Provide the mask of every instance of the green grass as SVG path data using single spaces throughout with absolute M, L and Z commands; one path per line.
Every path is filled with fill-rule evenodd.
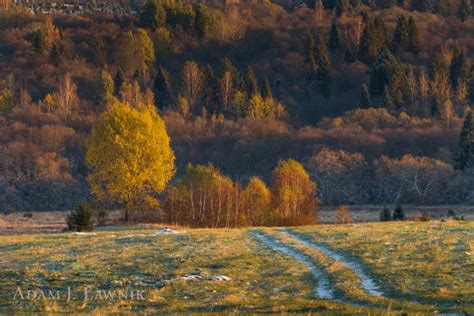
M 241 312 L 254 313 L 287 312 L 321 314 L 383 314 L 390 310 L 424 314 L 446 310 L 474 312 L 474 256 L 465 254 L 474 251 L 474 225 L 470 223 L 402 223 L 351 225 L 325 225 L 294 228 L 293 232 L 330 246 L 360 261 L 374 277 L 381 281 L 388 298 L 371 297 L 361 289 L 359 279 L 350 269 L 319 252 L 299 244 L 277 229 L 262 229 L 308 256 L 325 270 L 337 294 L 335 301 L 321 300 L 313 298 L 313 290 L 316 283 L 306 265 L 258 242 L 246 229 L 220 230 L 185 230 L 179 234 L 123 238 L 132 234 L 149 234 L 155 232 L 157 228 L 108 228 L 93 235 L 53 234 L 0 236 L 0 314 L 40 312 L 83 312 L 99 314 L 106 312 L 176 313 Z M 93 293 L 96 289 L 113 291 L 131 289 L 144 291 L 144 300 L 83 300 L 83 292 L 87 285 Z M 12 299 L 19 286 L 22 291 L 40 289 L 62 290 L 65 294 L 58 300 L 47 299 L 31 300 Z M 190 281 L 178 279 L 190 275 L 200 275 L 204 280 Z M 214 281 L 212 276 L 223 275 L 230 277 L 231 281 Z M 68 302 L 65 298 L 68 286 L 75 298 Z

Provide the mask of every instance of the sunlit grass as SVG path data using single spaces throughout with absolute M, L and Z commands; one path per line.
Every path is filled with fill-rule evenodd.
M 160 227 L 110 227 L 90 235 L 54 234 L 0 236 L 0 313 L 25 312 L 89 312 L 99 315 L 105 312 L 194 312 L 198 313 L 217 312 L 281 312 L 369 314 L 385 313 L 389 310 L 416 313 L 430 313 L 436 310 L 454 310 L 473 311 L 474 283 L 474 227 L 472 223 L 452 222 L 432 223 L 386 223 L 347 225 L 323 225 L 294 228 L 294 232 L 323 243 L 360 261 L 381 284 L 388 298 L 376 298 L 362 291 L 360 280 L 354 272 L 316 250 L 303 246 L 277 229 L 262 229 L 282 242 L 306 254 L 327 272 L 336 293 L 336 301 L 314 300 L 313 293 L 315 282 L 306 265 L 269 248 L 255 240 L 247 229 L 217 230 L 206 229 L 180 230 L 178 234 L 150 236 Z M 18 286 L 25 291 L 29 289 L 48 289 L 65 290 L 69 287 L 76 298 L 68 302 L 64 300 L 12 300 Z M 93 290 L 114 290 L 137 289 L 144 291 L 145 300 L 84 300 L 81 296 L 87 285 Z M 222 275 L 229 277 L 231 281 L 216 281 L 211 278 Z M 195 281 L 179 279 L 190 275 L 203 277 Z

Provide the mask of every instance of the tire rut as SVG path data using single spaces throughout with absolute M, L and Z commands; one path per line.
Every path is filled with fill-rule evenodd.
M 315 249 L 321 252 L 332 259 L 343 264 L 353 272 L 360 278 L 362 287 L 367 293 L 373 296 L 383 297 L 384 293 L 377 284 L 376 280 L 365 272 L 362 265 L 352 260 L 337 252 L 322 244 L 307 240 L 303 238 L 297 234 L 287 229 L 279 230 L 285 233 L 293 239 L 302 244 L 313 249 Z
M 290 246 L 279 242 L 278 240 L 271 236 L 267 234 L 260 231 L 252 231 L 249 233 L 257 239 L 257 240 L 271 249 L 278 251 L 288 256 L 292 257 L 298 261 L 306 265 L 310 270 L 317 283 L 314 289 L 314 297 L 322 299 L 335 299 L 334 294 L 334 290 L 331 286 L 328 278 L 325 274 L 324 270 L 315 263 L 310 257 Z

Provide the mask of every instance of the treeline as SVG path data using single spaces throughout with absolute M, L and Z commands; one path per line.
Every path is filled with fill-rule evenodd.
M 166 221 L 171 224 L 184 225 L 195 227 L 231 227 L 254 226 L 279 226 L 296 225 L 318 223 L 317 213 L 319 200 L 316 196 L 316 184 L 312 182 L 301 164 L 293 160 L 288 160 L 280 162 L 273 172 L 271 189 L 267 187 L 263 181 L 257 177 L 252 177 L 245 186 L 223 175 L 211 165 L 207 166 L 200 165 L 196 166 L 188 165 L 185 174 L 168 190 L 164 208 Z
M 207 165 L 209 161 L 226 175 L 242 184 L 255 174 L 270 184 L 273 169 L 281 159 L 293 158 L 305 163 L 324 148 L 351 154 L 360 153 L 370 167 L 383 155 L 395 161 L 408 154 L 430 162 L 439 161 L 454 167 L 449 174 L 460 184 L 469 176 L 470 168 L 461 166 L 459 157 L 469 156 L 470 140 L 459 133 L 472 102 L 473 80 L 471 59 L 474 43 L 471 39 L 474 26 L 472 19 L 462 19 L 405 10 L 403 3 L 382 11 L 383 4 L 352 1 L 297 8 L 288 11 L 272 3 L 252 3 L 218 6 L 149 1 L 137 17 L 34 15 L 18 10 L 0 12 L 0 109 L 0 204 L 3 208 L 23 210 L 70 209 L 78 200 L 90 197 L 90 189 L 85 181 L 88 171 L 84 158 L 91 129 L 99 114 L 118 101 L 136 106 L 141 103 L 155 104 L 166 124 L 177 159 L 178 173 L 183 173 L 188 163 Z M 420 198 L 412 192 L 400 194 L 399 200 L 447 203 L 464 203 L 469 200 L 469 194 L 440 193 L 439 197 Z M 343 203 L 371 203 L 394 199 L 377 187 L 371 193 L 346 202 L 344 197 L 322 199 L 323 204 L 338 200 Z M 373 184 L 375 177 L 372 173 L 367 181 Z

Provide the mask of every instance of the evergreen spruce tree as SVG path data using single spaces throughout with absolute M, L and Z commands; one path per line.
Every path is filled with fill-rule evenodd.
M 367 85 L 364 83 L 361 87 L 360 99 L 359 104 L 359 108 L 366 109 L 371 107 L 372 106 L 369 92 Z
M 393 213 L 393 217 L 392 215 L 393 220 L 398 220 L 402 221 L 405 220 L 405 216 L 404 211 L 401 205 L 397 205 Z
M 117 97 L 118 96 L 121 90 L 123 85 L 126 81 L 125 75 L 122 69 L 120 68 L 119 67 L 114 78 L 114 93 Z
M 257 79 L 253 70 L 251 66 L 248 66 L 247 70 L 246 71 L 245 76 L 243 79 L 243 89 L 246 93 L 249 98 L 253 96 L 258 94 L 259 92 Z
M 451 85 L 455 91 L 456 90 L 459 82 L 469 82 L 470 79 L 471 67 L 470 61 L 466 54 L 465 49 L 455 46 L 453 50 L 453 56 L 451 64 L 449 69 L 449 73 Z
M 270 83 L 266 75 L 264 78 L 264 82 L 263 86 L 262 93 L 263 98 L 272 98 L 272 92 Z
M 173 99 L 174 100 L 172 85 L 171 77 L 168 71 L 163 67 L 159 67 L 157 75 L 154 82 L 154 91 L 157 107 L 161 109 L 169 105 L 174 105 Z
M 392 215 L 390 211 L 387 206 L 384 206 L 384 209 L 381 211 L 380 216 L 380 221 L 384 222 L 387 221 L 391 221 L 392 219 Z
M 211 65 L 208 64 L 203 72 L 204 76 L 205 85 L 204 90 L 204 98 L 205 106 L 208 112 L 217 112 L 217 106 L 218 84 L 214 71 Z
M 409 29 L 408 22 L 407 18 L 403 15 L 398 18 L 398 19 L 396 27 L 394 33 L 392 42 L 392 46 L 394 50 L 401 49 L 406 49 L 409 45 Z
M 332 24 L 329 36 L 328 45 L 329 50 L 332 52 L 336 51 L 339 47 L 340 45 L 340 41 L 337 26 L 335 21 L 333 21 Z
M 306 32 L 305 47 L 306 51 L 305 52 L 306 61 L 309 63 L 311 58 L 314 58 L 314 40 L 312 34 L 308 31 Z
M 474 166 L 474 128 L 473 115 L 471 110 L 467 115 L 463 123 L 459 139 L 459 151 L 457 157 L 457 169 L 464 170 L 473 166 Z
M 332 87 L 331 70 L 331 64 L 326 46 L 322 37 L 319 33 L 315 45 L 315 58 L 317 69 L 317 73 L 316 73 L 319 91 L 321 92 L 324 98 L 328 98 L 331 94 Z
M 408 47 L 411 52 L 415 52 L 415 53 L 419 51 L 419 35 L 417 26 L 415 21 L 413 17 L 411 15 L 408 21 L 408 37 L 409 47 Z
M 148 0 L 144 5 L 140 13 L 140 23 L 145 27 L 149 28 L 154 29 L 161 26 L 164 26 L 166 22 L 166 12 L 164 8 L 162 3 L 155 0 Z

